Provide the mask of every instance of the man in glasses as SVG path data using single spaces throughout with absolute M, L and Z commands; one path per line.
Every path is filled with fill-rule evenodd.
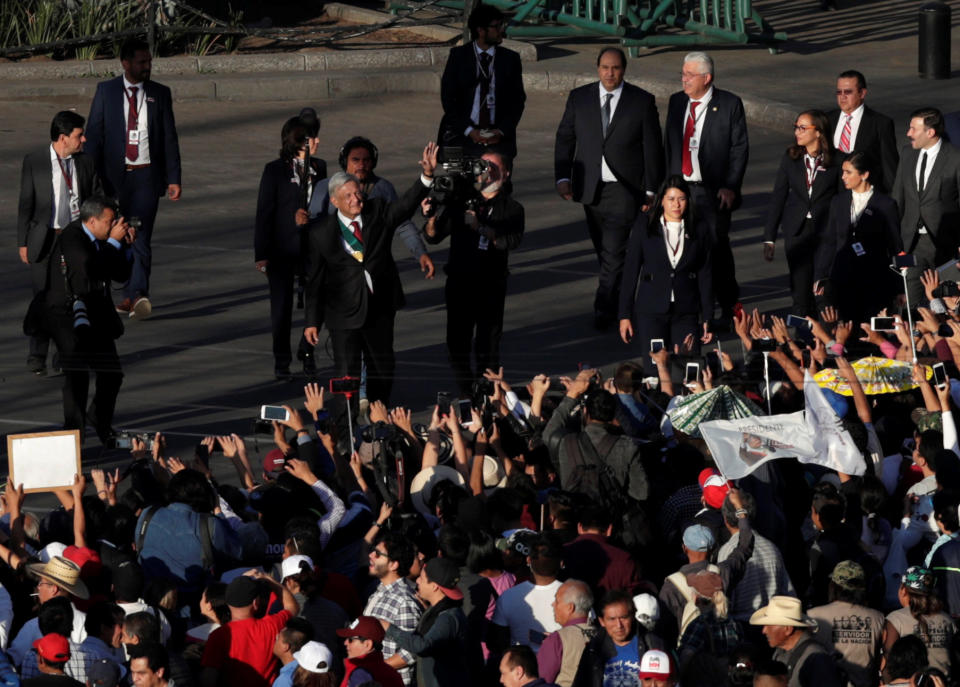
M 383 660 L 382 647 L 385 633 L 379 621 L 371 616 L 360 616 L 347 627 L 337 630 L 337 635 L 343 638 L 347 656 L 344 661 L 345 673 L 342 684 L 346 687 L 357 687 L 375 682 L 384 687 L 402 687 L 403 683 L 397 671 Z
M 875 169 L 871 171 L 870 182 L 883 193 L 890 193 L 899 160 L 895 131 L 892 119 L 865 106 L 867 87 L 864 75 L 858 71 L 849 70 L 841 73 L 837 78 L 836 95 L 839 108 L 827 113 L 834 147 L 844 155 L 854 152 L 869 152 L 874 159 Z
M 467 20 L 473 41 L 468 44 L 451 49 L 442 78 L 441 87 L 441 100 L 444 113 L 441 122 L 437 140 L 442 149 L 449 146 L 462 147 L 465 154 L 477 156 L 489 151 L 497 152 L 511 157 L 516 157 L 516 130 L 524 109 L 525 95 L 522 79 L 522 66 L 519 54 L 501 46 L 507 25 L 500 10 L 490 5 L 478 4 Z
M 363 614 L 389 623 L 409 632 L 415 629 L 422 613 L 422 608 L 415 597 L 415 588 L 405 577 L 413 562 L 415 552 L 412 542 L 395 532 L 383 532 L 375 542 L 368 559 L 368 573 L 379 580 L 379 584 L 369 599 Z M 398 671 L 405 686 L 410 687 L 415 683 L 413 667 L 415 659 L 413 654 L 405 650 L 400 650 L 394 641 L 385 639 L 381 650 L 386 663 Z

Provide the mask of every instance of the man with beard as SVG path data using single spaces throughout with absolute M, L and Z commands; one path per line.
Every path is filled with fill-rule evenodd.
M 524 208 L 511 195 L 510 173 L 512 168 L 510 157 L 489 151 L 481 157 L 487 164 L 487 169 L 477 176 L 474 187 L 479 191 L 474 194 L 459 189 L 441 204 L 436 199 L 424 201 L 424 214 L 429 216 L 423 231 L 429 243 L 437 243 L 450 235 L 450 257 L 446 266 L 447 346 L 449 358 L 461 393 L 469 394 L 474 381 L 486 370 L 500 368 L 499 348 L 502 331 L 508 271 L 508 251 L 520 244 L 524 230 Z M 471 347 L 476 357 L 476 368 L 471 363 Z

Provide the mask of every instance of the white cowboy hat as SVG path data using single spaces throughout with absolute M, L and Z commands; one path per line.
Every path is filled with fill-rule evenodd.
M 429 501 L 432 491 L 436 485 L 443 481 L 449 481 L 461 487 L 465 487 L 465 481 L 460 473 L 452 467 L 441 465 L 437 465 L 421 470 L 413 479 L 410 484 L 410 492 L 411 500 L 415 508 L 424 515 L 435 516 L 426 505 Z
M 483 458 L 483 484 L 485 493 L 491 493 L 494 489 L 506 486 L 507 479 L 504 468 L 500 460 L 492 456 L 486 455 Z
M 772 596 L 768 605 L 754 612 L 749 621 L 750 625 L 769 625 L 803 627 L 813 629 L 818 627 L 817 621 L 804 614 L 800 599 L 787 596 Z

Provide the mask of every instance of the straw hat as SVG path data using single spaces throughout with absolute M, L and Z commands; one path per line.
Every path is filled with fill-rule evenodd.
M 803 612 L 800 599 L 786 596 L 773 596 L 768 605 L 753 613 L 748 622 L 752 625 L 769 625 L 803 627 L 813 629 L 818 627 L 818 623 Z
M 498 459 L 492 456 L 486 455 L 483 458 L 483 484 L 485 492 L 488 493 L 494 489 L 506 486 L 507 479 L 503 465 Z
M 75 563 L 60 556 L 54 556 L 46 563 L 29 564 L 26 569 L 30 575 L 48 581 L 65 590 L 73 596 L 84 600 L 89 598 L 89 592 L 85 584 L 80 578 L 80 567 Z

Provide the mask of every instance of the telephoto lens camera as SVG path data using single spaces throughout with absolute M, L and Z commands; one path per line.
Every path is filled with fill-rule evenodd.
M 91 324 L 89 320 L 85 303 L 81 298 L 74 298 L 72 305 L 73 317 L 73 326 L 77 333 L 85 332 L 89 330 Z
M 492 166 L 490 162 L 481 158 L 464 156 L 461 147 L 447 146 L 443 148 L 443 160 L 436 170 L 434 180 L 429 196 L 432 202 L 432 214 L 441 214 L 444 205 L 457 201 L 465 204 L 468 209 L 474 209 L 478 201 L 479 189 L 478 177 L 488 173 Z
M 142 220 L 136 216 L 131 216 L 127 221 L 127 225 L 135 229 L 139 229 L 142 225 Z

